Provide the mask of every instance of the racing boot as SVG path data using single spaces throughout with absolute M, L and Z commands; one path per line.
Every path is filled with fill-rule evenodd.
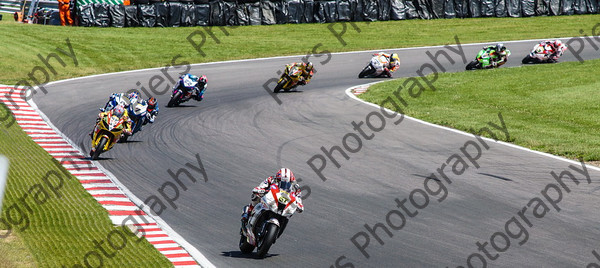
M 243 230 L 248 222 L 249 216 L 250 216 L 254 206 L 250 204 L 251 205 L 248 205 L 243 208 L 243 212 L 241 220 L 241 233 L 243 233 L 242 229 Z

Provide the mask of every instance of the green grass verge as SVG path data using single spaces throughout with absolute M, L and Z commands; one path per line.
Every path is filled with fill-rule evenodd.
M 144 239 L 139 242 L 135 236 L 127 236 L 127 244 L 119 251 L 113 250 L 106 242 L 108 234 L 115 229 L 125 233 L 121 227 L 114 227 L 108 218 L 107 213 L 84 189 L 75 177 L 62 175 L 64 186 L 55 192 L 42 180 L 50 171 L 63 174 L 65 168 L 55 166 L 50 155 L 32 141 L 18 125 L 7 128 L 3 122 L 0 126 L 0 154 L 8 157 L 10 162 L 8 181 L 1 217 L 12 226 L 10 237 L 0 239 L 0 267 L 63 267 L 70 267 L 78 263 L 83 265 L 84 255 L 90 251 L 102 252 L 94 245 L 94 240 L 101 242 L 108 254 L 115 254 L 113 258 L 103 257 L 104 267 L 172 267 L 169 261 Z M 6 106 L 0 104 L 0 118 L 4 118 L 8 112 Z M 0 235 L 5 236 L 8 229 L 5 223 L 0 223 Z M 51 175 L 48 180 L 55 185 L 59 185 L 57 176 Z M 119 248 L 121 241 L 118 235 L 113 235 L 112 239 Z M 97 267 L 96 259 L 91 256 L 90 261 L 92 266 Z M 42 186 L 44 190 L 35 186 L 36 184 Z M 21 231 L 28 223 L 28 227 Z
M 600 70 L 600 60 L 589 60 L 582 64 L 578 62 L 526 66 L 518 68 L 505 68 L 456 73 L 439 74 L 439 78 L 434 83 L 436 90 L 427 89 L 417 98 L 412 98 L 406 90 L 401 90 L 401 95 L 409 105 L 403 108 L 405 114 L 425 121 L 458 129 L 473 133 L 485 126 L 489 122 L 499 123 L 498 113 L 501 113 L 510 134 L 510 142 L 536 150 L 575 159 L 581 157 L 586 161 L 600 160 L 600 137 L 596 132 L 600 123 L 600 112 L 596 96 L 600 85 L 600 81 L 589 70 Z M 359 97 L 363 100 L 379 104 L 394 93 L 406 79 L 401 79 L 374 85 Z M 506 141 L 505 135 L 501 134 L 497 136 Z M 393 109 L 392 104 L 388 108 Z
M 283 55 L 307 54 L 316 44 L 323 43 L 316 51 L 345 51 L 449 44 L 454 42 L 454 35 L 458 36 L 463 43 L 536 38 L 562 37 L 580 35 L 580 29 L 591 35 L 591 28 L 600 21 L 600 15 L 566 16 L 517 18 L 485 18 L 393 21 L 367 23 L 363 22 L 356 23 L 362 32 L 357 32 L 349 24 L 343 37 L 347 45 L 343 45 L 328 29 L 329 24 L 319 24 L 225 27 L 229 35 L 216 27 L 211 28 L 219 42 L 206 34 L 209 28 L 203 27 L 160 28 L 92 28 L 33 25 L 4 22 L 0 24 L 0 43 L 5 56 L 0 63 L 0 83 L 13 84 L 22 79 L 36 66 L 42 64 L 36 55 L 48 56 L 57 46 L 68 51 L 65 39 L 69 38 L 79 63 L 78 68 L 67 58 L 65 68 L 52 60 L 58 74 L 51 74 L 50 80 L 54 80 L 101 73 L 169 65 L 175 55 L 182 54 L 179 63 L 186 61 L 192 63 Z M 206 42 L 202 49 L 207 55 L 203 56 L 185 39 L 196 30 L 202 31 L 206 37 Z M 342 24 L 332 26 L 336 31 L 341 32 Z M 193 37 L 199 44 L 202 40 L 201 34 Z

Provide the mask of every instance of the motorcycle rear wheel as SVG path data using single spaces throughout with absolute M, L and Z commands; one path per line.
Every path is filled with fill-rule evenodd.
M 106 137 L 102 137 L 100 141 L 96 147 L 96 149 L 92 154 L 92 160 L 96 160 L 98 159 L 100 154 L 103 152 L 103 148 L 104 148 L 107 142 L 108 141 Z
M 167 107 L 173 107 L 178 105 L 178 101 L 181 95 L 181 92 L 177 92 L 170 100 L 167 105 Z
M 248 254 L 250 253 L 256 248 L 247 242 L 247 238 L 242 234 L 240 240 L 239 245 L 240 251 L 244 254 Z
M 480 68 L 479 63 L 477 60 L 473 60 L 475 61 L 471 61 L 466 67 L 466 70 L 474 70 Z
M 267 225 L 265 229 L 266 234 L 264 234 L 262 239 L 262 243 L 259 244 L 257 253 L 259 258 L 264 258 L 268 252 L 268 251 L 272 245 L 275 241 L 277 236 L 279 227 L 276 225 L 272 223 L 267 223 Z

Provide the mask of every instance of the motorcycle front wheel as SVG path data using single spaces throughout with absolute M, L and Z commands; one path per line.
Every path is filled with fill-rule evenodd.
M 92 156 L 92 160 L 96 160 L 98 159 L 100 154 L 103 152 L 103 148 L 104 148 L 107 142 L 108 141 L 106 137 L 102 137 L 100 141 L 96 147 L 96 150 L 92 153 L 91 158 Z
M 246 235 L 245 237 L 242 233 L 239 244 L 240 251 L 244 254 L 248 254 L 251 253 L 254 249 L 255 247 L 248 243 L 247 240 Z
M 528 55 L 522 60 L 522 64 L 527 64 L 536 63 L 536 60 L 529 55 Z
M 281 79 L 274 89 L 274 93 L 277 93 L 281 91 L 281 88 L 282 90 L 287 82 L 287 79 Z
M 259 258 L 264 258 L 268 252 L 268 251 L 272 245 L 275 241 L 277 236 L 279 227 L 276 225 L 272 223 L 267 223 L 265 230 L 266 233 L 263 236 L 260 242 L 259 241 L 258 249 L 257 253 Z
M 170 100 L 167 105 L 167 107 L 173 107 L 177 105 L 178 103 L 178 101 L 181 95 L 181 92 L 177 92 Z
M 367 66 L 359 73 L 358 78 L 364 78 L 369 75 L 370 75 L 375 72 L 375 70 L 370 64 Z

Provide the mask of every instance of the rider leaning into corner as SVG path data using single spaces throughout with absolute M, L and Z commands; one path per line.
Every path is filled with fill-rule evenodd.
M 551 48 L 551 50 L 555 52 L 553 54 L 549 56 L 549 59 L 553 62 L 557 62 L 558 60 L 563 54 L 567 47 L 568 46 L 564 45 L 560 39 L 555 39 L 557 40 L 547 40 L 540 42 L 540 46 L 541 46 L 546 49 Z
M 508 57 L 512 53 L 501 43 L 484 47 L 483 49 L 489 56 L 489 58 L 485 58 L 481 60 L 482 68 L 492 68 L 499 67 L 503 65 L 507 62 Z
M 282 189 L 290 189 L 292 193 L 296 196 L 296 201 L 298 206 L 297 211 L 302 214 L 304 208 L 301 195 L 301 190 L 291 170 L 287 168 L 281 168 L 275 175 L 267 178 L 260 184 L 252 190 L 251 203 L 244 207 L 241 222 L 242 220 L 242 228 L 244 227 L 247 221 L 253 210 L 255 205 L 259 203 L 262 196 L 270 189 L 271 185 L 277 184 Z
M 101 112 L 98 114 L 98 118 L 96 119 L 96 123 L 94 126 L 94 128 L 90 134 L 90 137 L 93 137 L 95 126 L 112 110 L 113 112 L 113 116 L 115 116 L 119 118 L 123 118 L 123 124 L 124 128 L 123 132 L 128 135 L 132 135 L 131 122 L 126 109 L 122 104 L 118 104 L 110 110 L 104 111 L 106 112 Z
M 298 62 L 293 62 L 295 63 L 287 64 L 286 67 L 286 74 L 287 72 L 288 74 L 292 67 L 296 67 L 297 69 L 302 71 L 302 73 L 300 77 L 300 79 L 297 84 L 300 85 L 305 85 L 309 83 L 312 78 L 315 71 L 314 67 L 311 61 L 306 63 L 302 62 L 296 63 Z
M 398 53 L 387 54 L 383 52 L 378 52 L 380 53 L 373 54 L 373 58 L 372 63 L 373 67 L 377 70 L 374 76 L 379 77 L 388 77 L 388 78 L 392 77 L 392 73 L 398 69 L 400 65 L 400 61 Z
M 200 77 L 188 73 L 181 76 L 174 86 L 173 91 L 179 88 L 181 90 L 188 91 L 192 93 L 191 97 L 197 101 L 203 101 L 203 96 L 207 88 L 207 78 L 204 74 Z

